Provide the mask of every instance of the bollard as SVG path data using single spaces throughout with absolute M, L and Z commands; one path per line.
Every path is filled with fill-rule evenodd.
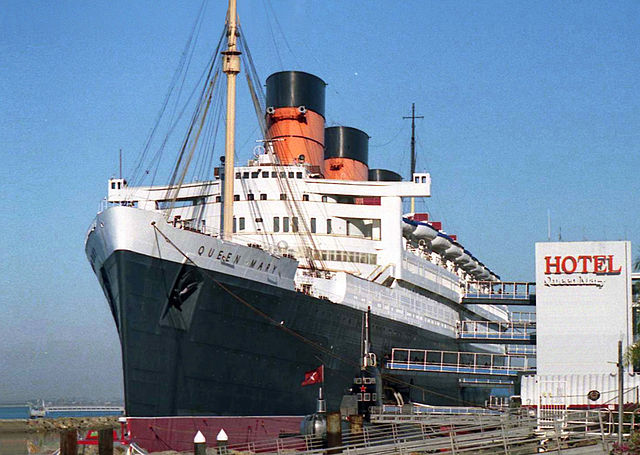
M 228 437 L 224 429 L 221 429 L 218 434 L 216 438 L 217 447 L 217 451 L 219 455 L 223 455 L 228 453 L 227 451 Z
M 351 436 L 353 439 L 353 443 L 358 444 L 362 443 L 364 441 L 363 436 L 363 415 L 349 415 L 350 429 Z
M 194 455 L 206 455 L 206 439 L 203 434 L 199 431 L 198 431 L 195 436 L 193 441 L 194 443 Z
M 105 428 L 98 431 L 98 455 L 113 455 L 113 428 Z
M 77 430 L 74 429 L 70 430 L 69 429 L 60 431 L 60 455 L 77 455 Z
M 338 447 L 342 445 L 341 430 L 341 416 L 340 412 L 332 412 L 327 414 L 327 446 L 329 449 L 334 447 Z M 326 454 L 336 454 L 342 452 L 339 450 L 328 450 Z

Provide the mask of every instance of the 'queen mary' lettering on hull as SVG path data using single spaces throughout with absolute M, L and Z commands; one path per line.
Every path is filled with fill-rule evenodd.
M 240 263 L 242 256 L 236 253 L 236 254 L 221 249 L 217 250 L 214 248 L 207 249 L 204 245 L 199 247 L 197 252 L 199 256 L 205 256 L 216 259 L 221 262 L 235 265 Z M 256 259 L 251 258 L 246 261 L 242 265 L 261 271 L 273 273 L 276 273 L 277 266 L 269 262 L 259 261 Z
M 569 256 L 545 256 L 545 275 L 555 274 L 554 275 L 566 274 L 568 275 L 576 273 L 583 274 L 610 275 L 617 275 L 621 274 L 621 266 L 614 268 L 614 255 L 589 255 Z

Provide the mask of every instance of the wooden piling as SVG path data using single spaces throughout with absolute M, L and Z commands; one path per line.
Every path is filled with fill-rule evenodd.
M 113 428 L 104 428 L 99 430 L 98 431 L 98 455 L 113 455 L 113 447 L 114 443 L 113 438 Z
M 206 439 L 203 434 L 199 431 L 195 434 L 194 441 L 194 455 L 206 455 Z
M 327 447 L 330 449 L 334 447 L 338 447 L 342 445 L 341 422 L 341 412 L 332 412 L 327 414 Z M 326 454 L 337 454 L 341 452 L 340 450 L 328 450 Z
M 350 427 L 350 431 L 352 439 L 354 444 L 358 444 L 363 442 L 363 420 L 364 420 L 362 415 L 351 415 L 349 417 Z
M 68 429 L 60 431 L 60 455 L 77 455 L 77 430 L 73 429 Z

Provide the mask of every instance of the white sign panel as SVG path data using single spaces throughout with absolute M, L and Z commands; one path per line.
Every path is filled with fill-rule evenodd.
M 631 242 L 552 242 L 536 244 L 536 301 L 537 341 L 537 375 L 610 373 L 615 371 L 615 365 L 609 363 L 617 361 L 617 341 L 622 340 L 625 348 L 631 339 Z

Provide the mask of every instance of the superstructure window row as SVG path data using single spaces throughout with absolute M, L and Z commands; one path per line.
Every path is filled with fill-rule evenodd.
M 314 259 L 326 261 L 345 262 L 349 262 L 366 264 L 377 265 L 377 254 L 351 251 L 331 250 L 314 250 L 313 255 Z
M 242 172 L 235 172 L 235 179 L 264 178 L 285 178 L 294 179 L 292 178 L 303 179 L 303 172 L 299 171 L 246 171 Z

